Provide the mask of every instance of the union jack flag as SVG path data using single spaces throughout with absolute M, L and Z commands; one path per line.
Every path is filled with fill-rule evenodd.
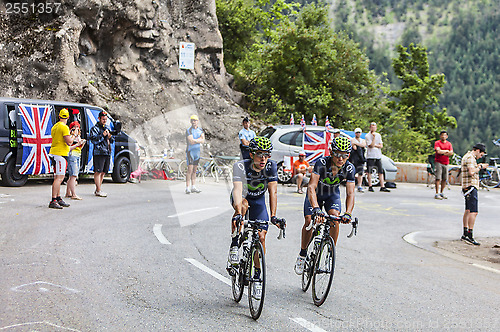
M 326 116 L 325 125 L 326 129 L 329 130 L 333 130 L 333 128 L 330 124 L 328 116 Z
M 48 105 L 34 105 L 20 104 L 19 109 L 21 113 L 22 126 L 23 148 L 22 165 L 19 171 L 20 174 L 37 175 L 50 173 L 52 168 L 49 158 L 49 153 L 52 141 L 51 133 L 52 125 L 51 117 L 52 107 Z
M 311 164 L 311 165 L 315 163 L 318 158 L 329 155 L 329 148 L 328 143 L 330 139 L 330 132 L 325 131 L 312 130 L 314 131 L 304 131 L 303 142 L 303 149 L 306 154 L 306 161 Z
M 316 116 L 314 113 L 313 118 L 311 123 L 313 126 L 317 126 L 318 125 L 317 122 Z
M 91 134 L 90 133 L 90 129 L 96 124 L 98 120 L 98 116 L 101 110 L 97 109 L 86 109 L 87 121 L 87 135 Z M 93 149 L 94 145 L 90 139 L 88 141 L 89 150 L 88 148 L 88 154 L 87 163 L 85 167 L 85 173 L 93 172 Z M 112 172 L 114 165 L 114 157 L 115 145 L 111 143 L 111 150 L 110 163 L 108 173 Z M 113 130 L 114 128 L 113 124 L 110 120 L 108 115 L 108 119 L 106 125 L 109 130 Z
M 292 112 L 290 120 L 290 125 L 294 125 L 294 117 Z
M 300 122 L 300 126 L 301 125 L 303 129 L 305 129 L 306 123 L 304 119 L 304 118 L 303 114 Z

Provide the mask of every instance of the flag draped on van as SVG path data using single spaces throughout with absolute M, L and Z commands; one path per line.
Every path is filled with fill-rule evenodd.
M 20 174 L 35 175 L 51 173 L 51 166 L 49 158 L 49 152 L 51 147 L 52 139 L 51 135 L 52 123 L 51 115 L 52 111 L 52 107 L 48 105 L 36 105 L 20 104 L 19 108 L 21 115 L 23 146 L 22 165 L 19 171 Z

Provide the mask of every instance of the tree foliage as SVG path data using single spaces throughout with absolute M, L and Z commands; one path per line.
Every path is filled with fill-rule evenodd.
M 452 117 L 447 115 L 446 109 L 439 109 L 439 97 L 442 93 L 441 89 L 445 84 L 445 78 L 443 74 L 430 75 L 426 48 L 420 45 L 409 44 L 409 49 L 401 45 L 397 46 L 398 57 L 393 59 L 393 67 L 396 75 L 402 82 L 401 88 L 389 91 L 388 95 L 393 98 L 387 104 L 394 112 L 389 119 L 389 125 L 385 129 L 389 137 L 390 147 L 395 150 L 390 154 L 397 160 L 409 160 L 423 156 L 436 138 L 441 130 L 456 127 L 456 120 Z M 404 151 L 405 155 L 400 155 Z

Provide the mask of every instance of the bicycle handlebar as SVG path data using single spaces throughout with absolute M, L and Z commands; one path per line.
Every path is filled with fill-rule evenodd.
M 350 223 L 352 227 L 351 231 L 347 237 L 350 238 L 354 235 L 357 235 L 358 219 L 356 216 L 353 221 L 352 219 Z M 336 221 L 341 222 L 341 218 L 340 216 L 330 215 L 324 215 L 324 218 L 329 222 L 331 226 L 335 227 L 335 225 L 330 222 Z M 311 217 L 311 221 L 310 223 L 306 228 L 307 231 L 311 230 L 315 225 L 314 221 Z

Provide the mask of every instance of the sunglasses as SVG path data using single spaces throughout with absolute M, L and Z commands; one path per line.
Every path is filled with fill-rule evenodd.
M 336 158 L 340 158 L 347 159 L 349 157 L 349 153 L 343 153 L 333 152 L 333 156 L 338 157 Z
M 265 152 L 256 152 L 255 155 L 260 158 L 269 158 L 271 155 L 271 153 Z

